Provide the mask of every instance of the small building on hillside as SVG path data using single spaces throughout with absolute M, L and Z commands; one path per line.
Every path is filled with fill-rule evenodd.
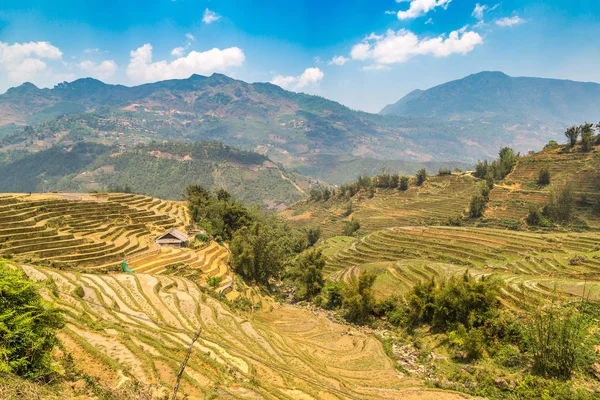
M 161 246 L 186 247 L 188 243 L 189 239 L 188 235 L 174 228 L 173 228 L 156 239 L 156 243 Z

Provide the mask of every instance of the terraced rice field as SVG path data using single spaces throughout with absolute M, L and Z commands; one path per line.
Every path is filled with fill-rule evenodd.
M 353 217 L 360 221 L 362 230 L 369 232 L 395 226 L 418 225 L 444 223 L 450 218 L 461 214 L 467 210 L 471 196 L 479 191 L 479 180 L 468 175 L 435 176 L 431 177 L 420 187 L 412 184 L 406 192 L 389 189 L 378 189 L 374 197 L 370 199 L 364 194 L 355 196 L 352 200 L 353 213 L 347 217 L 342 217 L 347 203 L 341 200 L 318 203 L 310 203 L 310 208 L 302 202 L 296 204 L 290 209 L 281 214 L 290 224 L 301 227 L 319 224 L 322 228 L 324 237 L 330 237 L 341 233 L 344 221 Z
M 244 317 L 231 312 L 225 305 L 203 294 L 197 284 L 183 277 L 142 274 L 95 275 L 24 266 L 23 270 L 34 280 L 47 282 L 50 277 L 58 287 L 58 298 L 45 289 L 44 296 L 66 311 L 67 325 L 58 335 L 77 366 L 108 385 L 118 386 L 131 377 L 167 393 L 171 391 L 181 362 L 193 335 L 199 328 L 203 328 L 183 376 L 180 392 L 188 394 L 190 399 L 218 398 L 265 399 L 389 399 L 393 398 L 451 400 L 464 398 L 468 396 L 425 389 L 418 380 L 400 377 L 376 339 L 307 311 L 275 304 L 263 307 L 264 311 Z M 79 285 L 84 289 L 83 298 L 69 294 Z
M 468 269 L 473 275 L 497 275 L 507 283 L 503 299 L 509 307 L 520 307 L 532 304 L 536 299 L 561 298 L 582 295 L 584 287 L 592 299 L 600 299 L 600 233 L 570 233 L 540 234 L 480 228 L 430 227 L 405 227 L 381 230 L 324 253 L 328 255 L 326 270 L 332 280 L 346 279 L 362 270 L 372 270 L 382 277 L 376 285 L 386 295 L 406 293 L 416 282 L 436 277 L 441 278 L 451 275 L 464 273 Z
M 227 269 L 228 250 L 214 242 L 199 250 L 179 248 L 160 248 L 154 243 L 155 237 L 174 227 L 184 230 L 191 222 L 185 202 L 166 201 L 142 195 L 128 194 L 102 193 L 86 195 L 57 193 L 55 194 L 33 195 L 17 194 L 0 196 L 0 255 L 38 265 L 52 265 L 63 269 L 84 270 L 97 272 L 120 270 L 122 260 L 126 258 L 128 266 L 138 272 L 149 272 L 155 274 L 175 274 L 193 277 L 203 283 L 208 276 L 220 276 L 222 280 L 220 286 L 221 292 L 231 286 L 232 278 Z
M 562 148 L 547 150 L 526 157 L 520 157 L 514 170 L 505 178 L 503 183 L 491 190 L 489 203 L 485 214 L 486 218 L 499 218 L 522 219 L 526 217 L 532 205 L 540 206 L 546 203 L 553 188 L 559 188 L 568 183 L 572 185 L 577 198 L 583 195 L 588 196 L 592 200 L 598 195 L 600 187 L 600 174 L 598 169 L 600 165 L 600 151 L 596 150 L 588 153 L 583 153 L 577 148 L 568 152 Z M 589 215 L 589 212 L 578 207 L 578 216 L 586 220 L 591 227 L 600 227 L 600 222 L 597 215 Z M 550 171 L 551 179 L 551 184 L 547 186 L 541 186 L 537 184 L 538 174 L 544 167 Z

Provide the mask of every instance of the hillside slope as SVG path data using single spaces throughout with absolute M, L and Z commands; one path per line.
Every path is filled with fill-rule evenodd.
M 311 185 L 308 178 L 281 169 L 266 157 L 255 153 L 240 151 L 217 142 L 170 143 L 142 145 L 129 148 L 110 146 L 94 143 L 77 142 L 57 144 L 47 150 L 27 154 L 11 162 L 0 164 L 0 192 L 76 191 L 81 192 L 112 190 L 128 188 L 132 191 L 165 199 L 180 200 L 186 185 L 199 184 L 211 190 L 223 187 L 244 202 L 279 209 L 304 197 Z
M 223 398 L 254 399 L 385 399 L 394 398 L 459 400 L 467 396 L 427 389 L 421 381 L 400 376 L 376 339 L 351 328 L 293 307 L 274 304 L 267 310 L 249 315 L 240 315 L 224 304 L 208 296 L 194 283 L 184 278 L 140 274 L 92 275 L 21 266 L 31 279 L 47 283 L 49 279 L 56 285 L 56 291 L 46 291 L 45 297 L 65 311 L 67 323 L 58 336 L 76 368 L 103 385 L 118 388 L 132 379 L 151 386 L 162 399 L 171 392 L 182 359 L 193 335 L 202 327 L 202 332 L 194 346 L 181 383 L 180 392 L 190 399 Z M 77 287 L 83 288 L 83 297 L 69 295 Z

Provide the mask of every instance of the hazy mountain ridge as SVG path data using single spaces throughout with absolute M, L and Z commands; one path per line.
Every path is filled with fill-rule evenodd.
M 244 150 L 257 152 L 282 165 L 306 173 L 317 169 L 319 178 L 339 182 L 339 166 L 349 166 L 347 181 L 380 165 L 394 169 L 407 165 L 400 173 L 411 173 L 413 165 L 408 163 L 451 162 L 472 163 L 478 159 L 494 157 L 500 147 L 511 146 L 521 152 L 540 148 L 551 139 L 560 139 L 569 118 L 578 123 L 593 116 L 596 105 L 595 94 L 600 85 L 532 78 L 512 78 L 500 73 L 483 72 L 424 91 L 414 91 L 394 105 L 386 107 L 379 115 L 354 110 L 322 97 L 288 91 L 269 83 L 248 83 L 219 74 L 171 80 L 130 87 L 108 84 L 89 78 L 59 84 L 52 89 L 39 89 L 28 82 L 0 96 L 0 150 L 39 151 L 65 141 L 92 141 L 107 145 L 124 145 L 130 147 L 153 141 L 187 142 L 216 140 Z M 574 98 L 591 100 L 575 114 L 567 103 Z M 22 132 L 15 126 L 28 124 L 35 129 Z M 331 163 L 342 158 L 346 164 Z M 349 157 L 359 161 L 347 163 Z
M 598 111 L 600 107 L 600 84 L 553 79 L 521 77 L 511 77 L 501 72 L 481 72 L 425 90 L 417 90 L 410 93 L 395 103 L 384 107 L 380 113 L 384 115 L 391 115 L 434 118 L 445 120 L 467 120 L 475 118 L 499 118 L 521 120 L 535 120 L 550 123 L 563 123 L 568 124 L 600 118 Z

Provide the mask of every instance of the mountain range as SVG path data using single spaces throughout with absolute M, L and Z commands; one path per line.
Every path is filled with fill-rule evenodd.
M 570 124 L 599 119 L 600 88 L 598 84 L 535 78 L 513 78 L 499 72 L 483 72 L 422 91 L 414 91 L 376 114 L 357 111 L 322 97 L 288 91 L 269 83 L 248 83 L 219 74 L 164 81 L 132 87 L 108 84 L 89 78 L 59 84 L 51 89 L 41 89 L 30 83 L 25 83 L 0 95 L 0 163 L 7 165 L 33 153 L 49 150 L 55 146 L 66 149 L 81 141 L 116 148 L 134 149 L 139 145 L 164 142 L 192 143 L 202 141 L 218 141 L 230 146 L 260 154 L 286 170 L 335 184 L 351 181 L 361 174 L 372 175 L 384 169 L 409 175 L 424 166 L 434 173 L 441 167 L 468 167 L 478 159 L 494 157 L 502 146 L 511 146 L 521 152 L 539 149 L 551 139 L 562 140 L 564 129 Z

